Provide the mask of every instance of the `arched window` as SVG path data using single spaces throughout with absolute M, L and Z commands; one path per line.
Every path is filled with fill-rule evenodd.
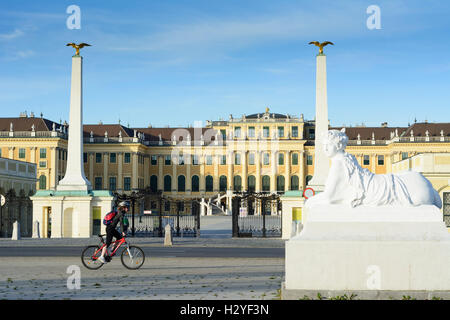
M 45 190 L 46 188 L 46 177 L 45 175 L 41 175 L 39 178 L 39 189 L 41 190 Z
M 164 191 L 166 192 L 170 192 L 172 187 L 171 188 L 171 184 L 172 180 L 170 175 L 166 175 L 164 178 Z
M 248 177 L 248 191 L 253 192 L 255 192 L 256 188 L 256 180 L 255 176 L 251 175 L 249 176 Z
M 307 176 L 306 177 L 306 185 L 308 185 L 309 181 L 314 177 L 310 175 L 309 175 Z
M 291 176 L 291 190 L 299 190 L 299 180 L 298 176 L 294 175 L 295 176 Z
M 266 175 L 262 177 L 262 191 L 270 191 L 270 177 Z
M 205 181 L 205 186 L 206 192 L 213 192 L 213 177 L 211 175 L 207 175 L 209 176 L 206 176 Z
M 178 177 L 178 192 L 185 192 L 185 176 L 181 175 L 179 176 Z
M 199 177 L 197 175 L 193 175 L 195 176 L 192 176 L 191 182 L 192 192 L 199 192 Z
M 285 180 L 284 176 L 281 175 L 277 177 L 277 191 L 280 192 L 284 192 L 285 190 Z
M 227 190 L 227 177 L 225 176 L 220 176 L 219 183 L 219 188 L 220 192 L 226 192 Z
M 236 192 L 240 192 L 242 188 L 242 181 L 241 176 L 237 175 L 235 176 L 234 177 L 234 191 Z
M 152 175 L 150 178 L 150 187 L 152 191 L 153 192 L 157 192 L 158 184 L 158 179 L 156 175 Z

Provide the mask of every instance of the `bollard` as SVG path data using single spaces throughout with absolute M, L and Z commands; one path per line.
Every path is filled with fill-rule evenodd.
M 12 240 L 20 240 L 21 236 L 20 235 L 20 225 L 18 221 L 15 221 L 13 224 Z
M 170 224 L 166 224 L 165 229 L 165 233 L 164 246 L 172 246 L 172 235 L 171 228 Z
M 32 238 L 40 238 L 39 227 L 39 221 L 35 220 L 37 221 L 34 221 L 33 225 L 33 229 Z

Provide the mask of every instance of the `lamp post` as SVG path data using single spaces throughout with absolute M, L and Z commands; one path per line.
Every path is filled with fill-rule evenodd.
M 131 196 L 133 197 L 131 197 L 132 215 L 132 235 L 134 238 L 135 234 L 135 197 Z M 133 194 L 134 195 L 135 194 L 133 190 L 132 196 Z
M 135 234 L 135 205 L 136 199 L 138 199 L 142 197 L 141 190 L 137 189 L 133 189 L 132 193 L 130 195 L 131 204 L 132 208 L 132 235 L 134 238 Z

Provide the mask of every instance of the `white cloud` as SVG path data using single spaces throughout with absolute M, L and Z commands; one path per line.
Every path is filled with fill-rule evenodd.
M 358 21 L 348 18 L 357 14 L 356 9 L 351 7 L 341 7 L 337 8 L 323 9 L 316 12 L 297 11 L 266 14 L 237 19 L 229 18 L 202 20 L 180 25 L 170 25 L 160 30 L 150 34 L 134 36 L 128 34 L 119 41 L 115 41 L 109 45 L 111 50 L 122 51 L 162 51 L 185 50 L 198 52 L 199 50 L 220 48 L 229 50 L 248 46 L 269 41 L 276 41 L 288 39 L 298 39 L 299 41 L 326 40 L 330 37 L 344 34 L 350 36 L 364 31 L 364 20 Z M 327 39 L 315 39 L 320 36 L 327 37 Z M 122 44 L 117 47 L 117 43 Z
M 15 30 L 9 33 L 6 33 L 0 34 L 0 40 L 11 40 L 21 36 L 25 34 L 24 33 L 23 31 L 19 29 L 15 29 Z
M 30 57 L 34 55 L 35 54 L 34 51 L 30 50 L 26 50 L 24 51 L 19 51 L 16 53 L 16 57 L 20 59 L 22 59 Z
M 7 54 L 9 55 L 3 55 L 0 59 L 4 61 L 15 61 L 29 58 L 35 55 L 35 52 L 32 50 L 20 50 L 18 51 Z

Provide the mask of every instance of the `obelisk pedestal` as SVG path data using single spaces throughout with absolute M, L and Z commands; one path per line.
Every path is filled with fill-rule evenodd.
M 315 129 L 315 144 L 314 153 L 315 151 L 313 166 L 314 164 L 314 173 L 313 178 L 309 181 L 308 186 L 313 188 L 317 192 L 323 191 L 326 179 L 328 175 L 329 167 L 329 160 L 323 150 L 322 135 L 328 131 L 328 115 L 327 92 L 326 54 L 318 54 L 316 58 L 316 106 Z

